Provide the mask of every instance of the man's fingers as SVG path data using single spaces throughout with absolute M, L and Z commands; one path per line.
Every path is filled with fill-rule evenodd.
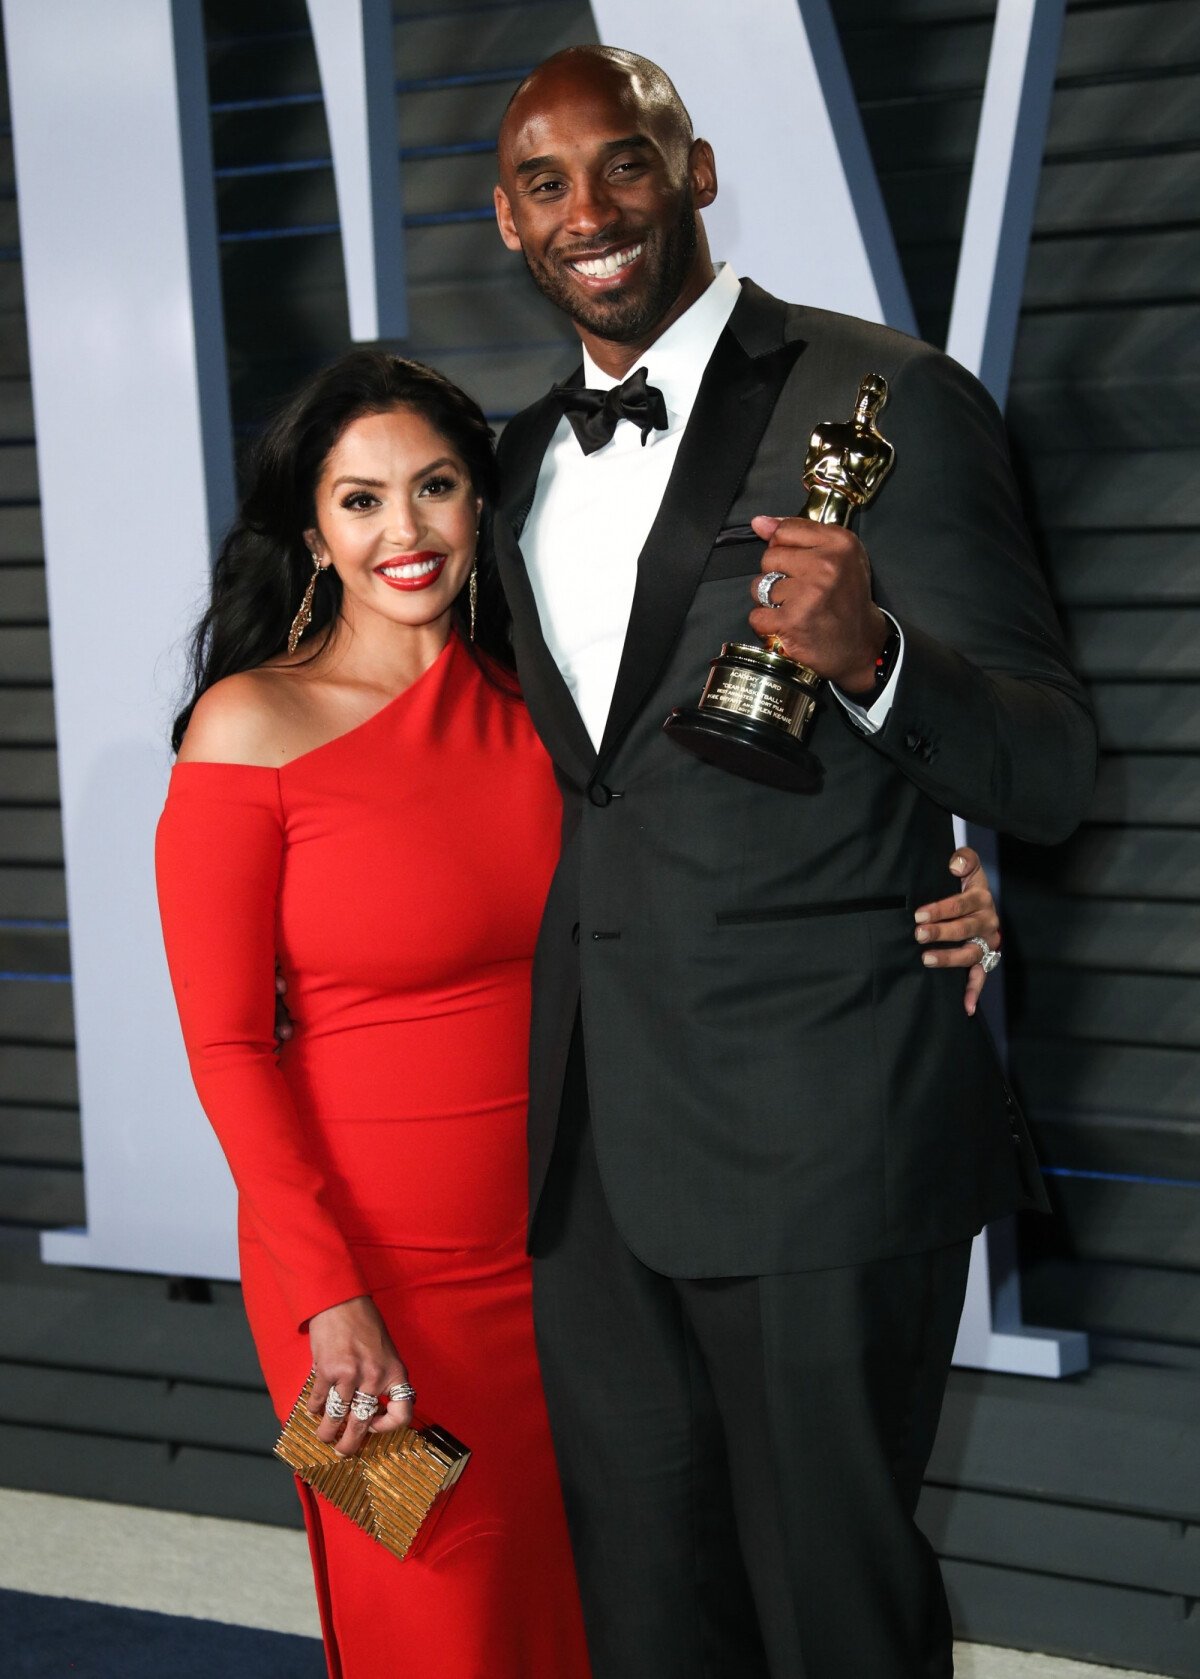
M 955 851 L 950 860 L 949 867 L 952 872 L 959 877 L 963 891 L 967 889 L 971 879 L 982 869 L 981 861 L 977 852 L 973 847 L 963 846 Z
M 803 549 L 819 547 L 852 547 L 856 540 L 843 526 L 825 525 L 803 517 L 791 516 L 782 518 L 771 516 L 758 516 L 751 520 L 751 527 L 755 533 L 774 547 Z
M 914 912 L 914 919 L 917 924 L 935 923 L 966 914 L 982 913 L 990 907 L 994 909 L 989 893 L 981 890 L 971 890 L 922 905 Z
M 949 898 L 920 908 L 914 915 L 916 940 L 920 943 L 955 940 L 979 936 L 991 939 L 998 934 L 1000 925 L 993 901 L 987 892 L 971 892 L 960 898 Z

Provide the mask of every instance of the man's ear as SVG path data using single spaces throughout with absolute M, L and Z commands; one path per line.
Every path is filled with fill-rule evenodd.
M 717 198 L 718 186 L 715 159 L 711 145 L 706 139 L 696 139 L 692 145 L 689 157 L 689 177 L 696 209 L 706 209 Z
M 516 228 L 508 196 L 499 184 L 494 189 L 494 203 L 496 218 L 502 240 L 508 249 L 515 252 L 522 250 L 522 242 Z

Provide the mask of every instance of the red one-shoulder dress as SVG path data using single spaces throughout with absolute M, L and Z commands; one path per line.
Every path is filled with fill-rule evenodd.
M 332 1679 L 586 1679 L 588 1669 L 574 1571 L 537 1366 L 524 1235 L 527 1209 L 525 1123 L 531 956 L 558 844 L 560 808 L 549 765 L 520 701 L 488 679 L 455 635 L 423 677 L 364 724 L 278 769 L 191 762 L 175 766 L 157 837 L 158 892 L 169 964 L 196 1089 L 228 1157 L 239 1192 L 239 1240 L 246 1309 L 276 1412 L 286 1417 L 312 1363 L 305 1326 L 312 1313 L 363 1293 L 374 1299 L 418 1390 L 418 1410 L 466 1442 L 474 1453 L 425 1551 L 400 1563 L 328 1504 L 301 1488 Z M 274 968 L 279 957 L 296 1034 L 277 1057 L 273 1037 Z

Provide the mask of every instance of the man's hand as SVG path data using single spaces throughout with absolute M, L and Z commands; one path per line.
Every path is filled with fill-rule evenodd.
M 873 689 L 876 661 L 889 635 L 889 622 L 871 598 L 870 564 L 862 544 L 850 530 L 838 525 L 822 525 L 801 517 L 779 518 L 760 516 L 751 521 L 752 529 L 767 543 L 760 569 L 786 574 L 771 588 L 772 607 L 757 606 L 749 615 L 750 628 L 765 641 L 777 636 L 785 654 L 852 695 Z
M 983 937 L 992 951 L 1000 949 L 1001 937 L 999 917 L 987 874 L 976 851 L 967 845 L 952 854 L 948 867 L 960 880 L 960 891 L 958 895 L 920 906 L 914 914 L 916 942 L 925 945 L 941 942 L 944 948 L 924 950 L 921 961 L 928 967 L 965 968 L 969 969 L 963 1005 L 970 1016 L 974 1014 L 987 976 L 980 962 L 978 947 L 965 942 L 975 937 Z

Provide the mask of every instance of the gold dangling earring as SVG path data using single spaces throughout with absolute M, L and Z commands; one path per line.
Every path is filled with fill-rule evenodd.
M 323 569 L 315 554 L 309 554 L 313 561 L 314 571 L 310 578 L 299 607 L 290 627 L 287 640 L 287 649 L 289 656 L 294 654 L 301 639 L 311 623 L 312 617 L 312 607 L 317 579 Z
M 472 643 L 475 641 L 478 597 L 478 579 L 477 564 L 474 560 L 469 578 L 468 592 L 469 598 L 469 638 Z

